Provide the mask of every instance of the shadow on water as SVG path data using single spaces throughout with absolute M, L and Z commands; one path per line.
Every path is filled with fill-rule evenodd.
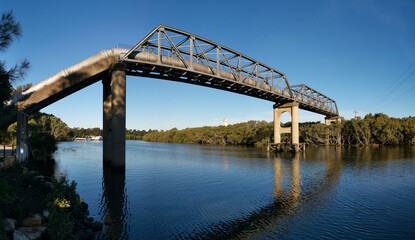
M 113 168 L 105 164 L 104 164 L 103 168 L 102 189 L 103 189 L 99 208 L 102 215 L 102 221 L 105 223 L 104 228 L 104 233 L 97 237 L 99 239 L 128 239 L 129 226 L 126 220 L 126 216 L 128 216 L 127 198 L 126 194 L 125 181 L 125 169 Z
M 273 239 L 284 238 L 288 230 L 291 220 L 305 210 L 306 205 L 319 205 L 319 202 L 324 201 L 324 195 L 331 191 L 339 182 L 342 174 L 343 163 L 342 162 L 342 148 L 328 149 L 324 151 L 318 151 L 319 158 L 325 162 L 325 168 L 324 172 L 320 178 L 305 185 L 301 182 L 301 178 L 300 167 L 301 161 L 305 161 L 305 155 L 301 154 L 287 154 L 285 153 L 273 155 L 274 171 L 274 177 L 273 182 L 274 188 L 272 192 L 274 197 L 272 202 L 265 206 L 257 209 L 248 214 L 244 217 L 237 219 L 233 219 L 210 225 L 203 229 L 194 229 L 192 234 L 186 236 L 182 233 L 171 237 L 177 239 L 254 239 L 258 238 Z M 290 161 L 292 167 L 289 189 L 284 189 L 283 184 L 282 161 Z

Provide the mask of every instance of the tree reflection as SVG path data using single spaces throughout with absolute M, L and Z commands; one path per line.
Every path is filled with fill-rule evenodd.
M 301 213 L 309 205 L 318 206 L 320 201 L 324 201 L 324 195 L 331 191 L 338 183 L 340 179 L 342 171 L 342 153 L 341 148 L 327 148 L 313 152 L 312 150 L 310 156 L 305 157 L 300 154 L 277 153 L 273 155 L 273 168 L 274 174 L 272 182 L 273 186 L 272 192 L 273 198 L 272 202 L 245 215 L 243 218 L 224 221 L 209 227 L 209 231 L 203 231 L 193 234 L 188 238 L 195 239 L 276 239 L 284 237 L 293 218 Z M 317 175 L 313 181 L 302 183 L 301 178 L 301 162 L 316 159 L 325 162 L 325 168 Z M 284 184 L 284 175 L 291 182 L 288 184 Z M 290 177 L 285 175 L 290 174 Z

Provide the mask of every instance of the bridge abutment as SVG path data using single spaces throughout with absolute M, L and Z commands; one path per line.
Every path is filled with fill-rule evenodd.
M 122 63 L 117 63 L 112 65 L 109 72 L 109 76 L 104 77 L 103 82 L 103 158 L 104 164 L 111 164 L 111 166 L 125 168 L 125 141 L 126 129 L 125 131 L 126 123 L 126 65 Z
M 299 108 L 299 104 L 295 102 L 289 102 L 291 103 L 286 103 L 282 105 L 274 105 L 274 144 L 278 144 L 281 143 L 281 134 L 286 133 L 291 133 L 291 139 L 292 139 L 291 143 L 296 146 L 299 145 L 299 116 L 298 112 Z M 287 127 L 281 127 L 281 115 L 285 112 L 286 112 L 290 113 L 292 120 L 291 128 Z
M 341 117 L 339 116 L 336 116 L 332 117 L 326 117 L 325 120 L 325 125 L 329 125 L 333 123 L 340 123 L 341 121 Z

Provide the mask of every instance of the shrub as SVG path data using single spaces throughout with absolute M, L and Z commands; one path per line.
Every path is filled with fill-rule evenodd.
M 0 181 L 0 203 L 8 203 L 12 202 L 16 199 L 16 195 L 15 193 L 16 189 L 11 186 L 6 182 L 4 181 Z
M 49 223 L 47 227 L 49 236 L 52 240 L 55 239 L 73 239 L 72 235 L 75 225 L 76 218 L 80 217 L 83 211 L 81 204 L 81 200 L 79 196 L 76 191 L 76 184 L 73 180 L 70 184 L 67 179 L 64 177 L 59 180 L 54 180 L 54 188 L 52 192 L 48 194 L 47 199 L 49 203 L 49 208 L 51 212 L 49 219 Z
M 49 237 L 53 240 L 69 239 L 73 239 L 72 233 L 73 233 L 74 224 L 73 219 L 70 213 L 65 209 L 67 208 L 60 208 L 59 206 L 55 206 L 50 209 L 50 214 L 48 218 L 49 221 L 47 227 Z

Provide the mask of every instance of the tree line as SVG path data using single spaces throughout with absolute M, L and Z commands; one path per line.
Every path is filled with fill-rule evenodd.
M 373 144 L 386 145 L 415 145 L 415 117 L 397 118 L 389 117 L 381 112 L 373 115 L 369 114 L 362 118 L 358 117 L 350 120 L 344 120 L 340 123 L 326 125 L 319 122 L 307 122 L 299 124 L 300 136 L 300 141 L 309 145 L 369 145 Z M 259 121 L 247 121 L 249 122 L 240 123 L 227 126 L 188 128 L 181 130 L 173 129 L 163 132 L 156 132 L 148 133 L 141 139 L 145 141 L 194 144 L 223 145 L 229 145 L 264 146 L 268 143 L 273 143 L 273 122 Z M 281 142 L 291 142 L 290 134 L 282 134 Z M 288 128 L 292 123 L 288 123 L 281 125 Z
M 369 114 L 362 118 L 357 117 L 350 120 L 344 120 L 340 123 L 325 125 L 319 122 L 307 122 L 299 124 L 300 136 L 300 141 L 309 145 L 369 145 L 373 144 L 386 145 L 415 145 L 415 117 L 397 118 L 389 117 L 381 112 L 373 115 Z M 259 121 L 249 121 L 226 126 L 209 126 L 193 128 L 188 128 L 181 130 L 174 128 L 167 131 L 126 129 L 126 140 L 140 140 L 156 142 L 215 145 L 265 146 L 273 141 L 273 122 Z M 51 114 L 41 113 L 36 113 L 29 116 L 29 140 L 32 146 L 47 147 L 54 149 L 57 141 L 70 141 L 77 137 L 102 136 L 102 128 L 71 128 L 59 118 Z M 0 130 L 0 143 L 5 144 L 16 145 L 16 122 L 7 128 Z M 291 142 L 290 134 L 282 134 L 281 142 Z M 282 124 L 283 127 L 290 127 L 291 123 Z

